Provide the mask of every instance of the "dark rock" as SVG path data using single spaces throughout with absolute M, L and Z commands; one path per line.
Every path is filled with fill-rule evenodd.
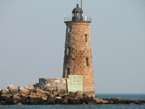
M 50 104 L 141 104 L 145 103 L 145 100 L 141 100 L 137 101 L 124 99 L 124 100 L 121 99 L 117 97 L 109 99 L 105 98 L 105 99 L 100 98 L 102 99 L 97 98 L 89 97 L 85 94 L 83 94 L 79 92 L 73 93 L 74 92 L 66 93 L 62 93 L 62 91 L 56 92 L 58 91 L 44 91 L 40 89 L 29 89 L 21 88 L 20 86 L 19 90 L 21 91 L 19 91 L 15 89 L 12 90 L 7 92 L 7 89 L 5 93 L 5 89 L 0 95 L 0 105 L 14 105 L 12 104 L 18 105 L 25 104 L 29 105 Z
M 68 99 L 68 104 L 76 104 L 76 100 L 70 99 Z
M 20 93 L 20 97 L 23 98 L 27 98 L 29 95 L 27 93 L 21 92 Z
M 58 92 L 57 91 L 53 91 L 52 93 L 54 96 L 58 95 Z
M 93 104 L 97 104 L 96 99 L 95 101 L 92 97 L 89 101 L 89 103 Z
M 11 98 L 12 98 L 12 94 L 2 94 L 1 97 L 2 100 L 7 100 Z
M 21 96 L 20 93 L 16 93 L 18 94 L 13 94 L 13 98 L 12 96 L 13 100 L 19 101 L 17 102 L 21 102 L 21 100 L 22 100 L 20 96 Z
M 35 89 L 39 88 L 39 83 L 35 83 L 34 86 Z
M 89 102 L 89 97 L 87 97 L 79 99 L 86 104 L 90 103 Z
M 83 104 L 83 103 L 80 99 L 76 99 L 76 104 Z
M 21 101 L 23 105 L 24 104 L 30 104 L 30 98 L 28 97 L 23 97 Z
M 65 95 L 69 98 L 67 99 L 76 99 L 77 98 L 77 94 L 72 92 L 69 92 L 71 93 L 68 93 L 68 95 Z
M 13 104 L 17 104 L 18 102 L 19 101 L 15 100 L 14 99 Z
M 136 101 L 135 104 L 141 104 L 139 105 L 144 104 L 142 102 L 138 101 Z
M 5 96 L 3 97 L 2 98 L 1 104 L 2 103 L 4 105 L 12 105 L 13 104 L 13 100 L 12 96 L 8 97 L 9 96 Z
M 115 100 L 117 101 L 113 101 L 113 104 L 119 104 L 119 101 Z
M 50 104 L 55 104 L 55 98 L 50 96 L 47 100 L 47 103 Z
M 55 99 L 54 103 L 55 101 L 55 104 L 63 104 L 63 99 Z
M 63 99 L 63 103 L 61 104 L 68 104 L 68 99 Z
M 103 104 L 103 102 L 99 102 L 96 104 Z
M 8 94 L 14 94 L 19 93 L 19 90 L 17 89 L 12 89 L 12 91 L 11 89 L 9 93 L 8 91 Z
M 113 104 L 113 101 L 112 100 L 108 100 L 108 104 Z M 106 99 L 105 98 L 105 100 L 106 100 Z
M 118 97 L 115 97 L 112 99 L 117 100 L 122 100 L 122 99 Z
M 38 96 L 34 95 L 30 95 L 28 98 L 30 104 L 33 105 L 42 104 L 43 100 Z
M 144 103 L 145 103 L 145 100 L 140 100 L 137 102 Z
M 62 94 L 66 94 L 67 92 L 63 90 L 61 92 Z
M 15 100 L 13 102 L 14 105 L 21 105 L 23 104 L 19 101 Z
M 129 100 L 125 99 L 124 100 L 118 99 L 114 98 L 116 99 L 113 98 L 109 99 L 104 98 L 106 99 L 103 99 L 108 101 L 108 104 L 144 104 L 145 102 L 145 100 L 138 100 L 140 101 L 131 100 L 127 99 Z M 98 103 L 97 102 L 97 104 L 98 104 Z
M 83 98 L 88 98 L 88 95 L 84 94 L 83 93 Z
M 6 102 L 1 100 L 0 103 L 3 105 L 7 105 Z
M 0 100 L 1 98 L 0 102 L 1 100 L 0 104 L 1 103 L 4 105 L 9 104 L 13 104 L 12 94 L 3 94 L 2 96 L 1 94 Z

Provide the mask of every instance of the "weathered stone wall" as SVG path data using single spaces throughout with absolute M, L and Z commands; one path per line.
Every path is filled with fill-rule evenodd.
M 51 91 L 56 90 L 60 91 L 61 90 L 65 90 L 66 92 L 66 79 L 64 78 L 39 78 L 39 88 L 43 90 L 47 90 Z
M 66 22 L 66 27 L 67 25 L 66 32 L 65 50 L 64 62 L 63 69 L 63 78 L 67 78 L 69 74 L 70 75 L 79 75 L 83 76 L 83 89 L 84 93 L 86 93 L 91 96 L 95 96 L 94 85 L 93 69 L 92 62 L 91 46 L 90 33 L 89 26 L 90 22 Z

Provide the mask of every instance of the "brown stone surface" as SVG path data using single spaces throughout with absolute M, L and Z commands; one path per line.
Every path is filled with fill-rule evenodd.
M 107 104 L 109 102 L 106 100 L 101 99 L 97 98 L 94 98 L 98 104 L 99 103 Z
M 10 90 L 10 91 L 15 89 L 14 85 L 12 84 L 11 84 L 6 88 Z
M 91 45 L 90 35 L 89 24 L 91 23 L 87 22 L 66 22 L 67 30 L 66 28 L 66 33 L 65 50 L 64 62 L 63 69 L 63 78 L 67 78 L 67 70 L 69 67 L 69 75 L 79 75 L 83 76 L 83 88 L 84 92 L 93 92 L 88 95 L 95 97 L 94 83 L 93 70 L 92 62 Z M 68 28 L 71 27 L 71 31 L 69 30 L 68 32 Z M 85 36 L 86 34 L 86 38 Z
M 6 99 L 10 99 L 12 96 L 12 94 L 3 94 L 0 96 Z
M 22 87 L 18 86 L 18 90 L 22 93 L 29 93 L 29 90 Z
M 26 93 L 20 92 L 20 96 L 23 97 L 28 97 L 28 94 Z
M 4 94 L 0 94 L 0 105 L 16 105 L 20 104 L 29 105 L 37 105 L 44 104 L 42 105 L 51 104 L 144 104 L 145 102 L 144 100 L 134 101 L 136 100 L 122 100 L 122 99 L 117 97 L 109 99 L 105 98 L 107 99 L 100 98 L 102 99 L 90 97 L 88 95 L 77 92 L 75 93 L 72 92 L 68 93 L 57 92 L 57 95 L 55 94 L 56 92 L 54 91 L 42 91 L 45 93 L 40 92 L 35 89 L 34 90 L 30 89 L 29 92 L 30 93 L 24 93 L 20 91 L 18 92 L 20 93 L 14 93 L 10 94 L 8 93 Z M 45 92 L 49 92 L 49 96 L 48 93 Z
M 34 85 L 29 85 L 25 88 L 30 89 L 34 89 L 35 88 Z
M 10 91 L 6 88 L 4 89 L 2 89 L 1 92 L 3 94 L 8 93 Z
M 13 99 L 18 101 L 21 100 L 20 93 L 15 94 L 13 95 Z
M 17 103 L 17 105 L 22 105 L 22 103 Z
M 50 95 L 50 92 L 48 91 L 44 91 L 41 89 L 37 88 L 36 90 L 38 95 L 38 93 L 43 93 L 47 95 Z

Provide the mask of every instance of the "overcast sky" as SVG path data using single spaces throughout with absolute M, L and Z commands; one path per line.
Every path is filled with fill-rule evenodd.
M 68 17 L 72 15 L 72 10 L 76 7 L 77 1 L 80 5 L 80 0 L 0 0 L 0 89 L 4 88 L 8 86 L 11 81 L 15 87 L 20 86 L 24 87 L 30 84 L 38 83 L 40 77 L 41 78 L 62 77 L 65 39 L 66 26 L 64 22 L 64 16 L 68 16 Z M 95 85 L 95 93 L 145 93 L 145 0 L 83 0 L 83 7 L 84 15 L 92 17 L 92 22 L 90 25 L 90 32 L 93 61 L 93 66 Z

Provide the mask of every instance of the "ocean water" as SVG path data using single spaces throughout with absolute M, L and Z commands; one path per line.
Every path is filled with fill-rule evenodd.
M 145 94 L 95 94 L 97 98 L 109 98 L 110 99 L 111 98 L 118 97 L 122 99 L 126 99 L 135 100 L 145 100 Z
M 141 105 L 131 104 L 97 104 L 95 105 L 0 105 L 0 109 L 145 109 L 145 104 Z M 122 99 L 140 100 L 145 100 L 145 94 L 96 94 L 97 98 L 109 98 L 118 97 Z

